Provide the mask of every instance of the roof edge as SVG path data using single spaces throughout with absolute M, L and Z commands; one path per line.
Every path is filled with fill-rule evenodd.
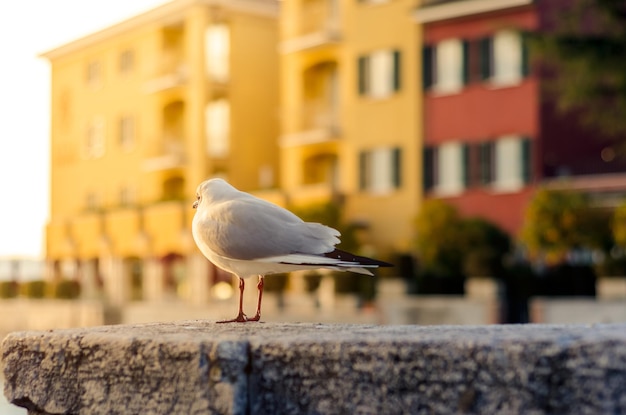
M 139 27 L 152 23 L 174 21 L 180 18 L 184 10 L 195 5 L 219 6 L 238 11 L 243 11 L 269 17 L 278 17 L 279 10 L 277 1 L 239 0 L 173 0 L 124 20 L 44 52 L 40 53 L 38 57 L 47 59 L 51 61 L 76 51 L 93 45 Z
M 532 4 L 534 0 L 464 0 L 423 6 L 417 9 L 413 13 L 413 19 L 419 23 L 429 23 L 488 12 L 506 9 Z

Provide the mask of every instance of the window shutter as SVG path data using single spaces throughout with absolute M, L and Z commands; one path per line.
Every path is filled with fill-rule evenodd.
M 521 60 L 521 71 L 522 77 L 527 77 L 530 73 L 529 50 L 529 36 L 530 36 L 528 32 L 521 32 L 521 55 L 522 53 Z
M 492 77 L 493 73 L 493 37 L 488 37 L 479 40 L 480 58 L 480 72 L 482 80 L 486 80 Z
M 364 95 L 368 93 L 369 77 L 369 56 L 362 56 L 358 58 L 358 89 L 360 95 Z
M 367 189 L 368 185 L 368 152 L 362 151 L 359 155 L 359 189 L 362 191 Z
M 468 144 L 464 143 L 461 148 L 462 154 L 461 153 L 462 159 L 462 171 L 461 169 L 463 187 L 468 189 L 470 181 L 470 148 Z
M 393 90 L 398 91 L 401 86 L 401 52 L 398 50 L 394 50 L 393 53 Z
M 523 183 L 526 184 L 530 183 L 532 179 L 532 169 L 533 165 L 532 150 L 532 143 L 531 139 L 527 137 L 523 137 L 521 141 L 521 174 Z
M 436 160 L 437 154 L 436 147 L 424 147 L 423 154 L 423 185 L 424 191 L 430 191 L 435 187 L 436 183 Z
M 423 86 L 424 90 L 430 89 L 435 83 L 435 58 L 436 50 L 435 46 L 429 45 L 423 47 Z
M 470 57 L 470 43 L 466 40 L 462 40 L 462 77 L 463 85 L 467 85 L 470 81 L 469 59 Z
M 494 164 L 494 146 L 493 142 L 489 141 L 480 144 L 479 160 L 480 172 L 480 181 L 482 185 L 487 185 L 493 182 Z
M 402 183 L 402 170 L 401 149 L 399 148 L 393 148 L 392 158 L 393 156 L 392 164 L 393 172 L 392 170 L 393 187 L 397 189 L 401 187 Z

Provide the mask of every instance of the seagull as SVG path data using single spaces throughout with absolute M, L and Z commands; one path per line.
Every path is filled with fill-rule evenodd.
M 342 251 L 334 247 L 340 242 L 340 233 L 336 229 L 317 223 L 306 222 L 288 210 L 244 192 L 238 190 L 222 179 L 215 178 L 204 181 L 198 186 L 193 207 L 196 211 L 192 223 L 192 235 L 199 249 L 208 260 L 218 267 L 237 276 L 239 280 L 239 312 L 235 319 L 220 321 L 221 323 L 260 321 L 264 275 L 321 268 L 351 272 L 373 276 L 369 269 L 392 266 L 388 263 Z M 258 275 L 258 298 L 256 314 L 252 317 L 247 317 L 243 310 L 244 279 Z

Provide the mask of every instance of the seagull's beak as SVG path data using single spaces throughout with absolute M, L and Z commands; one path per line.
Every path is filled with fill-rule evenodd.
M 198 201 L 195 201 L 192 206 L 194 208 L 192 209 L 197 209 L 198 205 Z

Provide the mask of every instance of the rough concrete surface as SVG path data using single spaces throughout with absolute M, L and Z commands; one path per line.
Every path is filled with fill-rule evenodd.
M 626 324 L 557 326 L 553 325 L 495 326 L 382 326 L 260 323 L 221 325 L 206 321 L 187 321 L 174 323 L 117 326 L 37 332 L 11 333 L 2 343 L 3 372 L 6 380 L 4 393 L 9 401 L 28 408 L 31 414 L 428 414 L 607 414 L 626 413 Z

